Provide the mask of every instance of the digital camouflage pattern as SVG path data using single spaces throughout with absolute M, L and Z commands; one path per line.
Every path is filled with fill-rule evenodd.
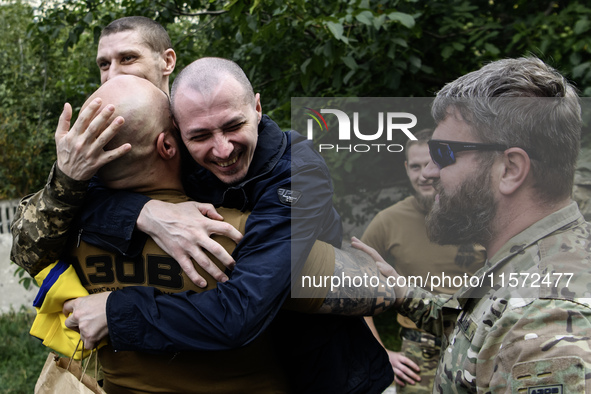
M 89 181 L 77 181 L 68 177 L 54 164 L 45 187 L 41 191 L 23 198 L 20 202 L 11 225 L 13 240 L 11 255 L 11 260 L 34 276 L 44 268 L 58 259 L 60 251 L 64 250 L 68 237 L 68 232 L 73 220 L 81 206 L 89 184 Z
M 419 288 L 410 288 L 399 312 L 412 318 L 420 327 L 437 335 L 443 335 L 442 355 L 433 392 L 448 393 L 578 393 L 591 392 L 591 225 L 585 221 L 574 203 L 544 218 L 510 240 L 475 275 L 482 280 L 482 285 L 463 288 L 451 298 L 439 296 L 433 298 L 430 293 Z M 509 282 L 508 278 L 518 278 L 518 282 Z M 500 285 L 504 276 L 504 286 Z
M 402 386 L 396 385 L 397 394 L 429 394 L 431 393 L 439 361 L 441 347 L 436 345 L 436 341 L 434 336 L 428 333 L 417 330 L 407 329 L 414 334 L 411 340 L 408 335 L 403 334 L 402 337 L 401 353 L 415 362 L 419 366 L 421 380 L 413 385 L 409 384 Z

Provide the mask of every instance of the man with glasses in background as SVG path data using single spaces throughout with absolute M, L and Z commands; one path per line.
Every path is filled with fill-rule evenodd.
M 406 299 L 398 304 L 398 312 L 411 318 L 421 328 L 443 338 L 442 353 L 433 392 L 452 393 L 484 392 L 565 393 L 591 392 L 591 300 L 589 296 L 591 229 L 571 199 L 575 167 L 580 145 L 581 109 L 576 91 L 557 71 L 535 57 L 496 61 L 445 86 L 434 100 L 432 111 L 437 126 L 429 146 L 432 160 L 423 171 L 423 177 L 433 180 L 437 192 L 436 201 L 426 220 L 430 239 L 441 244 L 475 242 L 485 246 L 488 258 L 483 268 L 464 281 L 464 286 L 452 297 L 435 296 L 420 288 L 406 288 Z

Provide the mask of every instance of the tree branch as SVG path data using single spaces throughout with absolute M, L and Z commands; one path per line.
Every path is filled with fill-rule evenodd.
M 192 16 L 211 15 L 220 15 L 228 12 L 228 10 L 224 10 L 206 11 L 202 11 L 191 13 L 178 10 L 178 15 L 185 16 Z

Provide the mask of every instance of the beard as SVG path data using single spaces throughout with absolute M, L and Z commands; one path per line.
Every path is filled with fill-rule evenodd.
M 485 245 L 493 238 L 492 222 L 496 214 L 497 207 L 491 187 L 491 179 L 488 169 L 484 169 L 473 178 L 465 180 L 456 192 L 448 194 L 440 188 L 439 202 L 434 204 L 426 219 L 427 233 L 431 241 L 442 245 L 479 244 Z M 434 184 L 437 189 L 439 180 Z
M 424 195 L 418 192 L 415 192 L 414 195 L 415 199 L 422 210 L 427 213 L 430 212 L 434 204 L 435 200 L 435 195 L 433 194 L 428 195 Z

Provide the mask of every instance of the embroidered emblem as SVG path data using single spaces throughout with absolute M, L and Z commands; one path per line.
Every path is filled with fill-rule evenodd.
M 460 328 L 464 334 L 468 339 L 471 342 L 475 334 L 477 328 L 477 324 L 475 324 L 466 312 L 467 311 L 463 311 L 461 315 L 458 323 Z
M 302 194 L 300 191 L 287 189 L 283 188 L 278 188 L 277 193 L 281 202 L 284 204 L 288 205 L 292 205 L 296 204 L 299 200 Z

